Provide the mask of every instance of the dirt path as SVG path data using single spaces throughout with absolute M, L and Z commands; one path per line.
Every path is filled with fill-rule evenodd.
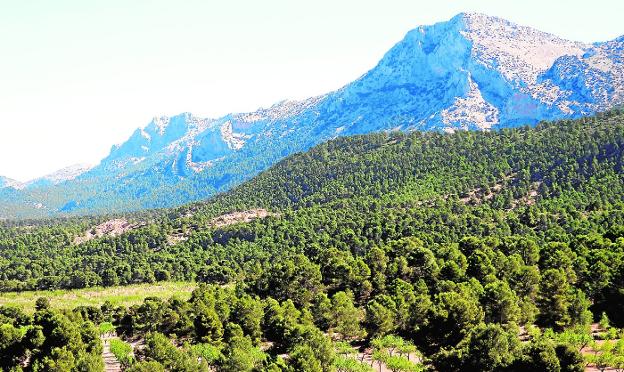
M 121 366 L 119 362 L 114 355 L 110 352 L 110 339 L 115 339 L 118 337 L 107 335 L 102 335 L 101 338 L 103 345 L 103 358 L 105 366 L 104 371 L 107 372 L 121 372 Z

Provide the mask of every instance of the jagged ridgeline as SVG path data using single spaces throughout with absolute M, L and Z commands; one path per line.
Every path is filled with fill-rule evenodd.
M 584 362 L 579 350 L 589 343 L 583 327 L 600 318 L 605 338 L 610 325 L 623 326 L 624 286 L 624 113 L 616 109 L 593 117 L 490 132 L 424 133 L 379 133 L 336 139 L 291 156 L 241 186 L 205 202 L 169 210 L 86 219 L 8 222 L 0 230 L 0 290 L 63 289 L 175 280 L 204 282 L 214 286 L 200 286 L 187 301 L 149 298 L 140 306 L 114 308 L 110 306 L 77 308 L 64 320 L 66 329 L 91 326 L 83 320 L 112 321 L 119 334 L 128 340 L 145 339 L 146 348 L 134 355 L 145 363 L 168 365 L 206 363 L 220 370 L 237 370 L 233 360 L 269 370 L 332 370 L 357 361 L 347 355 L 354 352 L 349 342 L 331 344 L 329 338 L 372 346 L 378 353 L 365 354 L 383 364 L 401 363 L 412 371 L 427 365 L 446 371 L 487 370 L 582 370 Z M 14 327 L 44 324 L 44 340 L 54 333 L 43 322 L 49 311 L 43 301 L 32 319 L 16 310 L 1 310 L 0 321 L 13 338 L 30 341 L 34 332 L 21 337 Z M 32 350 L 32 363 L 50 363 L 60 356 L 15 340 L 16 347 L 6 353 L 9 366 L 21 361 L 20 350 Z M 425 357 L 409 360 L 404 356 L 383 354 L 400 347 Z M 78 347 L 67 350 L 79 360 L 87 355 Z M 172 347 L 171 338 L 189 341 L 179 349 Z M 99 349 L 84 347 L 97 359 Z

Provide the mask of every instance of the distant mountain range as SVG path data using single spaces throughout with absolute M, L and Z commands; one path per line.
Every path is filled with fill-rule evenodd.
M 286 156 L 335 137 L 389 130 L 431 130 L 449 132 L 460 130 L 490 130 L 587 115 L 624 103 L 624 36 L 608 42 L 589 44 L 565 40 L 552 35 L 486 15 L 461 13 L 449 21 L 413 29 L 384 56 L 377 66 L 355 81 L 334 92 L 300 101 L 286 101 L 249 113 L 229 114 L 217 119 L 198 118 L 189 113 L 153 119 L 147 126 L 136 130 L 125 143 L 113 147 L 109 155 L 93 168 L 77 167 L 24 185 L 0 177 L 0 217 L 37 217 L 64 214 L 85 214 L 135 210 L 172 206 L 208 197 L 250 178 Z
M 10 187 L 15 189 L 19 189 L 23 187 L 23 184 L 18 181 L 11 179 L 6 177 L 0 176 L 0 189 Z
M 11 187 L 18 190 L 23 189 L 37 188 L 38 187 L 56 185 L 76 178 L 76 177 L 92 168 L 92 166 L 84 164 L 78 164 L 69 166 L 42 177 L 37 178 L 24 183 L 8 178 L 0 176 L 0 188 L 7 187 Z

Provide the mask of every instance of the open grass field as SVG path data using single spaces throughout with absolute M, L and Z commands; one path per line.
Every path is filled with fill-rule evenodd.
M 108 300 L 115 305 L 122 305 L 129 306 L 135 304 L 141 303 L 145 297 L 158 297 L 166 299 L 175 295 L 183 299 L 190 298 L 190 294 L 195 287 L 196 289 L 196 283 L 183 282 L 161 282 L 153 284 L 144 284 L 125 286 L 103 288 L 97 287 L 84 289 L 68 290 L 37 291 L 0 293 L 0 305 L 12 305 L 21 308 L 27 312 L 34 312 L 35 301 L 40 297 L 46 297 L 50 299 L 51 307 L 59 309 L 71 309 L 78 306 L 87 305 L 99 306 Z

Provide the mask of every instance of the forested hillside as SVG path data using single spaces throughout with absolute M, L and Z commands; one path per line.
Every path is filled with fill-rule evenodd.
M 0 347 L 2 366 L 14 366 L 30 358 L 44 366 L 71 355 L 76 366 L 96 349 L 84 334 L 81 343 L 69 347 L 70 337 L 59 341 L 46 317 L 70 324 L 112 322 L 123 339 L 143 339 L 145 346 L 128 365 L 132 370 L 205 370 L 209 365 L 222 370 L 368 370 L 351 356 L 350 345 L 376 350 L 372 355 L 393 370 L 527 370 L 576 371 L 586 365 L 579 351 L 588 344 L 589 324 L 603 318 L 604 332 L 624 324 L 624 112 L 615 110 L 595 117 L 492 132 L 422 133 L 382 133 L 337 139 L 287 158 L 248 182 L 207 202 L 145 214 L 115 217 L 124 228 L 117 236 L 100 228 L 109 217 L 55 221 L 5 222 L 0 231 L 0 289 L 4 291 L 119 285 L 170 280 L 193 280 L 203 283 L 188 301 L 151 299 L 131 308 L 81 308 L 63 315 L 41 303 L 34 317 L 0 306 L 1 331 L 11 335 Z M 624 353 L 624 343 L 613 347 L 611 365 Z M 419 358 L 404 362 L 418 350 Z M 57 344 L 43 347 L 52 338 Z

